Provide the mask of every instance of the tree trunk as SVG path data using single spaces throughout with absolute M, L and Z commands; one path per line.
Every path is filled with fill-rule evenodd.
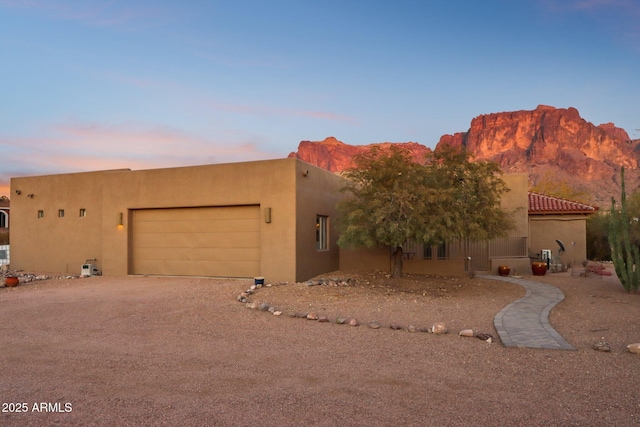
M 392 270 L 391 277 L 396 278 L 401 278 L 403 273 L 403 249 L 401 246 L 397 246 L 393 253 L 392 260 Z

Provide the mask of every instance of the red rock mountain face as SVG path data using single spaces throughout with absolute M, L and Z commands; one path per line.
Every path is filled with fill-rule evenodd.
M 636 189 L 640 182 L 638 168 L 640 157 L 640 140 L 631 140 L 626 132 L 611 123 L 596 126 L 582 119 L 575 108 L 562 109 L 546 106 L 538 106 L 535 110 L 497 113 L 481 115 L 473 119 L 469 131 L 442 136 L 436 147 L 436 151 L 444 145 L 463 146 L 478 160 L 496 161 L 506 173 L 527 172 L 532 186 L 542 179 L 556 179 L 588 194 L 591 202 L 608 209 L 612 196 L 620 200 L 620 167 L 624 166 L 628 194 Z M 366 149 L 370 146 L 353 146 L 345 144 L 332 137 L 319 142 L 301 141 L 297 151 L 289 155 L 334 172 L 338 172 L 350 166 L 353 155 Z M 410 142 L 402 144 L 410 148 L 416 160 L 421 160 L 430 149 L 420 144 Z
M 387 147 L 392 144 L 402 146 L 408 149 L 415 161 L 419 162 L 423 162 L 426 154 L 432 150 L 427 147 L 414 142 L 400 143 L 392 143 L 388 142 L 357 146 L 345 144 L 333 137 L 329 137 L 324 140 L 319 142 L 305 141 L 300 142 L 297 152 L 290 153 L 288 157 L 296 157 L 308 163 L 315 165 L 332 172 L 340 172 L 352 166 L 353 164 L 352 158 L 357 154 L 368 151 L 373 146 Z

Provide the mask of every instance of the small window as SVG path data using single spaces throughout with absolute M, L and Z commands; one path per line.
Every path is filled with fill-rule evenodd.
M 437 252 L 438 259 L 445 260 L 443 259 L 448 259 L 448 246 L 445 244 L 447 243 L 442 243 L 438 245 Z
M 80 208 L 79 213 L 79 217 L 86 217 L 86 209 L 84 208 Z
M 58 212 L 58 217 L 60 217 L 61 218 L 65 216 L 65 211 L 63 209 L 59 209 Z
M 38 210 L 37 217 L 40 218 L 44 218 L 44 211 L 42 210 Z
M 436 246 L 426 245 L 424 247 L 424 259 L 434 259 L 434 248 L 436 249 L 435 254 L 438 259 L 442 260 L 449 259 L 449 249 L 446 243 L 441 243 Z
M 430 245 L 425 245 L 424 248 L 424 259 L 431 259 L 433 258 L 432 251 L 432 246 Z
M 2 211 L 0 211 L 0 228 L 8 228 L 8 215 L 6 212 Z
M 328 250 L 328 217 L 326 216 L 316 215 L 316 250 Z

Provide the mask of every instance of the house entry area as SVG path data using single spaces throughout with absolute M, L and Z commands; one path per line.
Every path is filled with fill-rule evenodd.
M 131 245 L 131 257 L 130 274 L 138 274 L 190 276 L 251 277 L 260 275 L 261 242 L 260 237 L 260 207 L 256 205 L 248 206 L 150 209 L 132 210 Z

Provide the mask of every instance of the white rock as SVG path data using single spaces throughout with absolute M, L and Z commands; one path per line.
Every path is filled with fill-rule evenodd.
M 459 336 L 468 337 L 473 337 L 474 335 L 474 331 L 471 329 L 464 329 L 459 332 Z
M 640 343 L 634 343 L 627 346 L 628 351 L 635 354 L 640 354 Z
M 436 322 L 431 328 L 431 332 L 435 334 L 445 334 L 449 331 L 448 330 L 445 323 L 441 322 Z

